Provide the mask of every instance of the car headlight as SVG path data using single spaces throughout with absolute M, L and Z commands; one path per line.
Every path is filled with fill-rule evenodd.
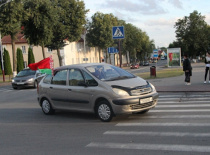
M 157 91 L 156 90 L 153 84 L 149 83 L 152 88 L 153 91 Z
M 31 82 L 35 79 L 31 78 L 26 81 Z
M 121 89 L 116 88 L 112 88 L 114 92 L 118 95 L 123 96 L 131 96 L 128 94 L 129 93 Z
M 15 82 L 14 78 L 13 80 L 12 78 L 12 83 Z

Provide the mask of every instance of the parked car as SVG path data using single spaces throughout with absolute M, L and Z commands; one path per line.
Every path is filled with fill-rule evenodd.
M 165 57 L 163 56 L 162 55 L 161 60 L 165 60 Z
M 32 87 L 36 88 L 38 83 L 45 74 L 40 73 L 37 69 L 37 71 L 30 70 L 32 69 L 26 68 L 28 69 L 24 69 L 17 74 L 12 80 L 12 85 L 13 89 L 22 88 L 28 87 Z
M 148 61 L 144 61 L 143 66 L 149 66 L 149 62 Z
M 113 66 L 109 64 L 101 63 L 87 63 L 85 64 L 81 64 L 65 66 L 59 67 L 54 70 L 54 76 L 48 75 L 43 78 L 40 82 L 37 89 L 39 106 L 41 106 L 43 113 L 47 115 L 54 114 L 56 110 L 70 110 L 95 113 L 101 121 L 107 122 L 112 120 L 113 116 L 121 114 L 144 113 L 148 112 L 151 108 L 155 107 L 157 103 L 158 95 L 154 86 L 150 83 L 141 78 L 134 75 L 120 68 Z
M 139 68 L 139 64 L 135 63 L 137 64 L 131 64 L 130 69 L 138 69 Z

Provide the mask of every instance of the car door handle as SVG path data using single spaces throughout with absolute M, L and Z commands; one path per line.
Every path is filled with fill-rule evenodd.
M 72 91 L 72 89 L 68 89 L 68 91 Z
M 53 89 L 53 87 L 50 87 L 50 89 Z

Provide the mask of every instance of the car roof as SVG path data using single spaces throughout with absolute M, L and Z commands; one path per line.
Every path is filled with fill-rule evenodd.
M 81 64 L 76 64 L 63 66 L 55 68 L 54 70 L 59 70 L 73 68 L 81 68 L 79 69 L 91 66 L 103 65 L 104 66 L 112 66 L 112 65 L 104 63 L 85 63 Z

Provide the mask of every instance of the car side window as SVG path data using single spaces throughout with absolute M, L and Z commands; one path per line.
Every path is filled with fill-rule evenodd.
M 69 85 L 72 86 L 78 86 L 80 85 L 78 84 L 83 82 L 84 84 L 85 81 L 83 76 L 81 72 L 79 71 L 81 70 L 75 69 L 70 69 L 69 72 Z
M 86 81 L 86 84 L 89 86 L 98 86 L 98 84 L 96 80 L 87 73 L 88 72 L 83 71 L 84 76 Z
M 63 70 L 56 72 L 54 76 L 53 75 L 52 84 L 61 85 L 66 85 L 67 74 L 67 70 Z
M 45 83 L 50 84 L 52 79 L 52 75 L 48 75 L 44 78 L 43 83 Z

